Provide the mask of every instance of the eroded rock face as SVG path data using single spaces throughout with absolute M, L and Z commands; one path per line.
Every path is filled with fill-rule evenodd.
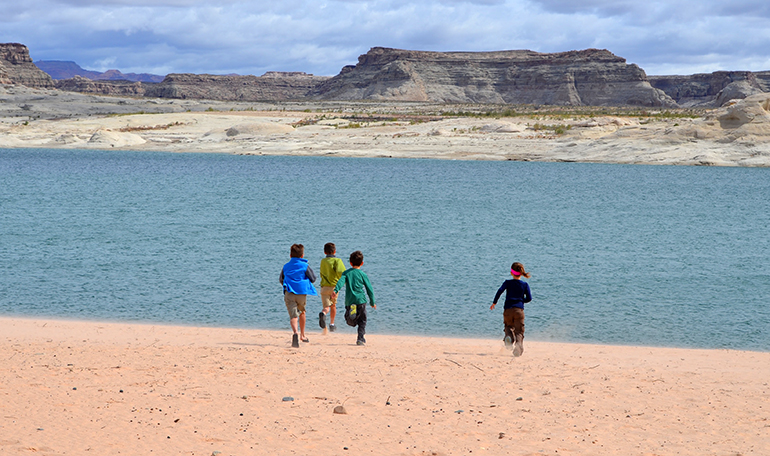
M 594 49 L 547 54 L 530 51 L 466 52 L 432 52 L 400 50 L 376 47 L 360 57 L 357 66 L 343 68 L 340 74 L 319 85 L 311 94 L 315 98 L 333 100 L 391 100 L 460 103 L 493 103 L 612 106 L 675 106 L 674 100 L 650 85 L 643 70 L 608 51 Z
M 0 43 L 0 83 L 7 84 L 17 84 L 35 88 L 53 88 L 54 84 L 52 78 L 47 74 L 35 66 L 29 54 L 28 48 L 24 45 L 17 43 Z
M 244 101 L 279 101 L 298 100 L 304 98 L 308 91 L 329 78 L 300 72 L 269 72 L 260 77 L 250 75 L 244 76 L 196 74 L 168 74 L 162 82 L 146 90 L 145 96 L 151 97 L 185 99 L 198 99 Z
M 770 91 L 770 72 L 730 71 L 720 71 L 712 73 L 683 76 L 648 76 L 653 87 L 662 90 L 683 107 L 719 107 L 734 99 L 742 99 L 753 94 Z
M 147 85 L 140 82 L 134 82 L 122 80 L 93 80 L 79 76 L 74 76 L 73 78 L 55 81 L 55 87 L 58 89 L 73 92 L 87 93 L 104 95 L 119 96 L 143 96 L 146 90 Z

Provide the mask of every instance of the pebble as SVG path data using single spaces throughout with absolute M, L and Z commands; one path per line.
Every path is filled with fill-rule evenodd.
M 347 412 L 344 406 L 340 405 L 335 407 L 334 406 L 333 413 L 336 414 L 347 414 Z
M 282 401 L 287 402 L 294 401 L 294 398 L 289 396 L 287 396 L 282 398 Z

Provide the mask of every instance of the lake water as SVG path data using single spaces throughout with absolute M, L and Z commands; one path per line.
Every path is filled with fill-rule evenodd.
M 514 261 L 524 262 L 534 300 L 526 306 L 528 339 L 614 344 L 770 350 L 770 169 L 585 164 L 247 156 L 114 151 L 0 150 L 0 315 L 255 328 L 289 329 L 278 276 L 293 242 L 306 245 L 306 257 L 317 273 L 325 242 L 335 242 L 345 263 L 350 252 L 362 249 L 379 308 L 370 314 L 369 333 L 502 338 L 502 306 L 491 312 L 488 307 Z M 316 332 L 320 298 L 309 298 L 309 333 Z M 352 338 L 354 331 L 339 320 L 338 327 Z

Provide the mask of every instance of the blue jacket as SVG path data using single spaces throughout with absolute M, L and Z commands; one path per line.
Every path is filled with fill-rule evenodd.
M 303 258 L 291 258 L 291 260 L 283 266 L 280 276 L 280 280 L 284 288 L 284 292 L 288 292 L 300 295 L 306 295 L 317 296 L 318 294 L 315 288 L 312 284 L 317 278 L 309 266 L 307 260 Z
M 503 291 L 506 291 L 506 297 L 504 307 L 504 309 L 515 307 L 523 309 L 524 307 L 524 303 L 530 302 L 532 298 L 528 283 L 518 279 L 510 279 L 505 281 L 496 293 L 493 303 L 497 303 Z

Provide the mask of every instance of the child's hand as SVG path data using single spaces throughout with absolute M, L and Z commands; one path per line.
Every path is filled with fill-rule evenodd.
M 494 309 L 496 305 L 496 303 L 494 303 L 490 306 L 490 310 L 494 310 Z
M 375 309 L 377 308 L 376 304 L 372 304 L 371 306 L 374 310 Z

